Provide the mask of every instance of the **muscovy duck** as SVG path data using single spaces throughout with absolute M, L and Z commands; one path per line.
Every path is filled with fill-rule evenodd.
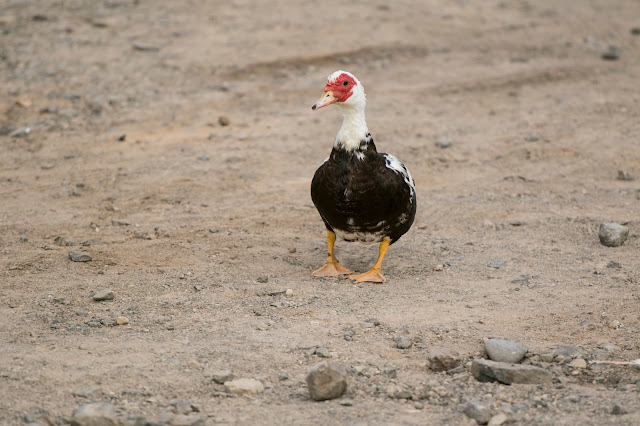
M 311 197 L 327 229 L 328 258 L 326 264 L 312 273 L 317 277 L 336 277 L 343 274 L 352 274 L 350 270 L 340 265 L 334 253 L 335 235 L 348 242 L 357 241 L 366 244 L 379 243 L 379 254 L 376 264 L 366 273 L 347 276 L 357 282 L 385 282 L 386 278 L 381 273 L 381 265 L 388 248 L 410 229 L 415 217 L 417 206 L 415 184 L 408 169 L 394 156 L 384 153 L 378 153 L 365 121 L 366 97 L 362 85 L 353 74 L 343 71 L 337 71 L 330 75 L 321 98 L 311 107 L 313 111 L 334 103 L 342 108 L 344 120 L 335 140 L 331 154 L 317 170 L 311 184 Z

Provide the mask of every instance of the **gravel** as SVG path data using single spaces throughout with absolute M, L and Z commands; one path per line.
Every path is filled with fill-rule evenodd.
M 212 373 L 211 378 L 212 376 L 212 380 L 219 384 L 223 384 L 226 382 L 233 380 L 234 376 L 234 375 L 231 371 L 227 370 L 220 370 Z
M 400 349 L 407 349 L 411 347 L 414 343 L 412 339 L 405 337 L 398 337 L 395 339 L 396 345 L 396 347 Z
M 490 339 L 485 342 L 484 348 L 490 359 L 497 362 L 516 363 L 520 362 L 524 357 L 527 352 L 527 348 L 520 344 L 512 341 L 499 339 Z
M 334 399 L 340 397 L 347 389 L 346 373 L 343 367 L 337 364 L 324 361 L 315 365 L 309 372 L 306 378 L 309 392 L 312 399 L 319 401 Z

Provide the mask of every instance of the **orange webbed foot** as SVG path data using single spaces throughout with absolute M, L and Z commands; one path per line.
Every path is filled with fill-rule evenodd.
M 386 282 L 386 278 L 382 274 L 380 270 L 373 267 L 372 269 L 365 273 L 357 275 L 350 275 L 347 277 L 358 282 L 382 283 Z
M 339 264 L 337 260 L 335 260 L 330 257 L 327 261 L 326 264 L 312 273 L 312 276 L 317 277 L 337 277 L 341 275 L 348 274 L 354 272 Z

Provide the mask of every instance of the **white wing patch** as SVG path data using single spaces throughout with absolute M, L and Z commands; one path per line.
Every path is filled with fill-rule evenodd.
M 409 171 L 403 163 L 391 154 L 384 154 L 385 162 L 385 166 L 389 169 L 393 171 L 402 175 L 406 184 L 410 187 L 411 197 L 412 197 L 411 202 L 413 202 L 413 198 L 415 191 L 415 184 L 413 180 Z

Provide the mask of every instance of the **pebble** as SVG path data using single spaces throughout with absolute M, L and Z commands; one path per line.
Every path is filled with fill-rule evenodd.
M 616 415 L 621 415 L 626 414 L 628 413 L 626 409 L 620 405 L 619 404 L 615 404 L 612 409 L 611 412 L 611 414 Z
M 94 399 L 102 398 L 103 394 L 104 394 L 102 388 L 98 387 L 93 387 L 89 388 L 82 389 L 78 390 L 71 393 L 75 396 L 78 397 Z
M 119 325 L 126 325 L 130 322 L 128 318 L 123 316 L 118 316 L 116 319 L 116 324 Z
M 304 342 L 299 342 L 296 346 L 297 349 L 301 349 L 303 350 L 321 347 L 323 345 L 319 342 L 315 341 L 302 341 Z
M 346 373 L 343 367 L 337 364 L 324 361 L 317 364 L 311 369 L 306 377 L 307 384 L 310 395 L 313 400 L 320 401 L 334 399 L 340 397 L 347 389 Z
M 345 406 L 352 406 L 353 404 L 352 400 L 347 398 L 340 401 L 340 405 Z
M 147 43 L 141 42 L 134 42 L 133 41 L 132 46 L 135 50 L 142 51 L 158 51 L 159 47 L 155 45 Z
M 453 369 L 457 367 L 461 364 L 462 360 L 459 354 L 455 350 L 448 348 L 437 348 L 432 350 L 431 350 L 428 356 L 428 359 L 430 363 L 429 368 L 434 371 L 445 371 Z
M 616 247 L 621 246 L 625 242 L 627 238 L 629 233 L 629 229 L 622 225 L 615 223 L 601 223 L 599 230 L 599 237 L 601 244 L 610 247 Z
M 502 267 L 506 262 L 504 261 L 496 261 L 492 262 L 487 265 L 488 267 L 498 269 Z
M 323 347 L 320 347 L 315 350 L 315 354 L 323 358 L 329 358 L 330 356 L 328 349 L 327 349 Z
M 106 289 L 96 292 L 92 297 L 94 301 L 100 301 L 113 300 L 114 298 L 114 294 L 111 289 Z
M 467 403 L 463 411 L 466 416 L 474 420 L 479 424 L 483 425 L 488 423 L 491 417 L 490 411 L 488 407 L 475 400 L 472 400 Z
M 628 181 L 633 181 L 634 179 L 634 177 L 630 172 L 622 170 L 620 170 L 618 171 L 617 180 Z
M 612 343 L 605 343 L 601 345 L 598 347 L 608 352 L 616 352 L 620 350 L 620 348 L 616 345 Z
M 410 348 L 413 344 L 414 343 L 412 339 L 405 337 L 398 337 L 395 339 L 396 345 L 396 347 L 400 349 L 406 349 Z
M 92 258 L 90 254 L 86 252 L 80 252 L 72 251 L 70 252 L 69 253 L 69 257 L 72 261 L 77 262 L 88 262 L 92 260 Z
M 561 356 L 565 359 L 585 358 L 585 353 L 583 349 L 577 346 L 569 345 L 562 345 L 557 347 L 552 351 L 552 355 L 556 358 Z
M 18 128 L 8 135 L 13 138 L 21 138 L 27 136 L 31 131 L 32 130 L 28 127 L 24 127 L 22 128 Z
M 605 60 L 609 60 L 613 61 L 619 59 L 619 50 L 616 45 L 615 47 L 614 45 L 610 45 L 601 55 L 601 58 Z
M 228 370 L 220 370 L 212 373 L 212 380 L 219 384 L 224 384 L 225 382 L 233 380 L 234 376 L 232 372 Z
M 228 126 L 230 123 L 230 118 L 225 115 L 223 115 L 218 118 L 218 123 L 222 126 Z
M 583 369 L 587 368 L 587 362 L 585 359 L 579 358 L 575 358 L 577 359 L 573 359 L 568 365 L 571 367 L 578 369 Z
M 633 27 L 630 31 L 631 34 L 634 35 L 640 35 L 640 27 Z
M 234 395 L 255 395 L 264 392 L 264 385 L 260 381 L 250 378 L 242 378 L 236 380 L 228 381 L 224 383 L 225 391 Z
M 345 331 L 343 336 L 346 341 L 352 341 L 355 333 L 354 330 L 350 329 L 349 329 Z
M 418 401 L 417 400 L 414 404 L 414 408 L 420 410 L 422 410 L 424 408 L 424 404 L 422 402 Z
M 257 282 L 260 283 L 267 283 L 269 279 L 268 276 L 264 275 L 266 276 L 260 276 L 257 278 Z
M 622 267 L 622 266 L 619 262 L 615 261 L 610 261 L 606 266 L 606 268 L 610 268 L 621 269 Z
M 205 155 L 203 155 L 196 158 L 199 160 L 202 161 L 209 161 L 209 157 Z
M 384 368 L 383 373 L 386 377 L 393 379 L 397 377 L 397 368 L 392 366 L 389 366 Z
M 484 349 L 491 360 L 499 362 L 514 363 L 520 362 L 524 357 L 528 349 L 519 343 L 507 340 L 497 339 L 490 339 L 485 342 Z
M 529 365 L 522 365 L 503 363 L 482 359 L 477 359 L 472 362 L 471 371 L 474 377 L 481 382 L 492 382 L 496 381 L 506 384 L 549 384 L 552 380 L 552 375 L 549 371 L 542 368 Z
M 503 413 L 498 413 L 500 414 L 494 415 L 490 420 L 489 419 L 488 426 L 499 426 L 505 423 L 508 419 L 507 415 Z
M 74 410 L 70 423 L 73 426 L 114 426 L 118 425 L 118 421 L 115 408 L 112 404 L 105 402 L 99 402 L 82 405 Z
M 452 146 L 452 141 L 447 139 L 440 139 L 435 142 L 435 144 L 436 146 L 442 149 L 444 149 L 448 148 Z

